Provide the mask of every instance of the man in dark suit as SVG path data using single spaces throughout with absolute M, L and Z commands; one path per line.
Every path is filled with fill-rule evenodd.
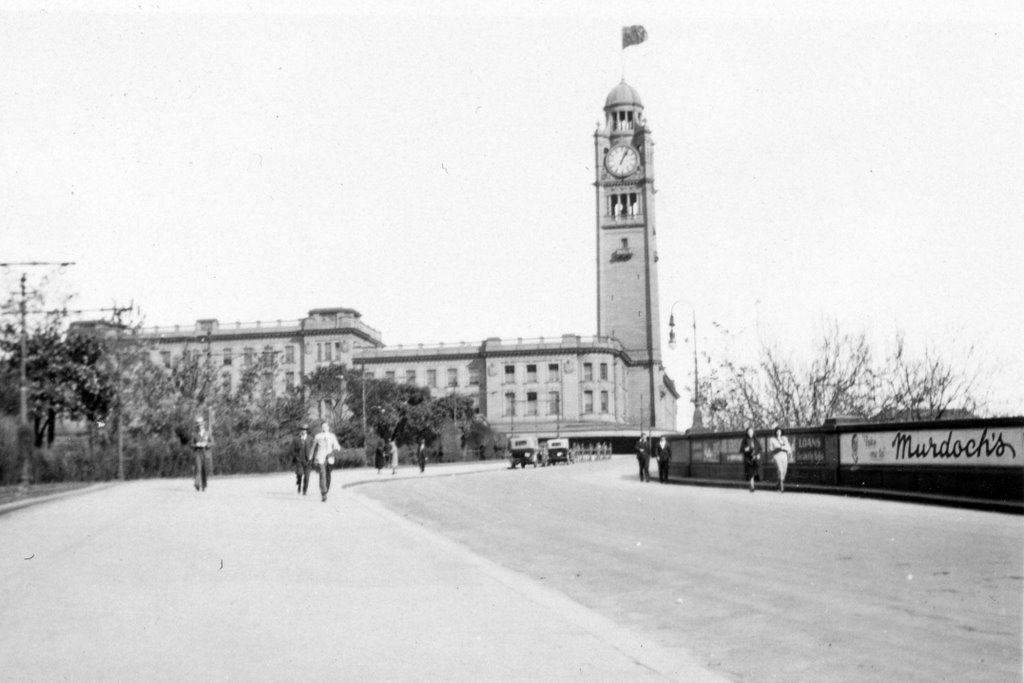
M 668 483 L 670 452 L 667 441 L 665 437 L 661 437 L 660 441 L 654 442 L 653 449 L 658 468 L 658 476 L 659 482 L 664 484 Z
M 309 437 L 307 427 L 303 424 L 299 435 L 294 441 L 293 446 L 292 457 L 293 465 L 296 476 L 297 492 L 305 496 L 307 490 L 310 476 L 311 464 L 311 454 L 314 441 Z
M 636 455 L 639 467 L 639 475 L 642 482 L 650 482 L 649 465 L 651 453 L 650 446 L 649 437 L 642 435 L 636 445 Z

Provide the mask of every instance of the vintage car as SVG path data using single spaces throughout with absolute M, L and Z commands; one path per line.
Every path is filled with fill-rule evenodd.
M 511 464 L 511 468 L 514 469 L 518 466 L 525 468 L 528 463 L 536 467 L 538 463 L 540 450 L 537 438 L 534 436 L 513 436 L 509 438 L 509 445 Z
M 545 462 L 545 464 L 570 463 L 570 448 L 569 439 L 563 438 L 558 438 L 554 439 L 549 439 L 546 443 L 547 456 Z

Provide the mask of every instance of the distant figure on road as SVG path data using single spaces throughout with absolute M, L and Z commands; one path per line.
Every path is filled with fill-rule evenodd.
M 331 472 L 334 462 L 335 453 L 340 450 L 340 445 L 334 433 L 330 431 L 329 423 L 324 421 L 321 426 L 321 432 L 314 438 L 313 461 L 318 468 L 319 484 L 322 497 L 322 502 L 326 500 L 330 486 Z
M 426 452 L 425 441 L 422 437 L 418 442 L 417 449 L 417 461 L 421 473 L 425 472 L 426 456 Z
M 212 437 L 202 415 L 195 417 L 195 423 L 191 437 L 191 443 L 195 456 L 195 478 L 194 485 L 197 491 L 206 491 L 208 477 L 212 474 L 212 461 L 210 450 L 212 443 Z
M 780 492 L 784 492 L 784 483 L 787 473 L 789 460 L 792 455 L 792 447 L 787 437 L 783 435 L 782 430 L 778 425 L 774 425 L 774 435 L 769 439 L 768 446 L 769 453 L 773 458 L 777 467 L 778 473 L 778 487 Z
M 754 431 L 753 427 L 747 426 L 746 433 L 741 442 L 740 450 L 743 457 L 744 478 L 749 480 L 750 490 L 752 494 L 755 490 L 755 481 L 760 481 L 761 477 L 761 448 L 758 442 L 754 436 Z
M 665 437 L 663 435 L 654 447 L 654 454 L 658 468 L 658 474 L 659 482 L 664 484 L 668 483 L 670 451 Z
M 641 482 L 650 482 L 649 470 L 650 454 L 651 456 L 649 438 L 642 434 L 635 447 L 639 468 L 639 474 Z
M 393 437 L 388 443 L 388 448 L 391 462 L 392 474 L 396 474 L 399 458 L 399 453 L 397 445 Z
M 385 462 L 384 450 L 382 445 L 379 440 L 375 448 L 374 463 L 378 475 L 379 475 L 384 466 Z
M 311 467 L 311 454 L 314 443 L 313 439 L 309 437 L 307 425 L 302 425 L 299 435 L 294 441 L 292 456 L 293 466 L 296 476 L 297 492 L 303 495 L 307 493 Z

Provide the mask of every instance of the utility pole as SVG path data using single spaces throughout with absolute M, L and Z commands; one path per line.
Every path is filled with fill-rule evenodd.
M 134 308 L 133 303 L 126 307 L 118 307 L 115 303 L 112 309 L 116 337 L 115 348 L 116 370 L 117 374 L 116 381 L 116 410 L 117 432 L 118 478 L 121 482 L 125 480 L 123 438 L 123 420 L 124 416 L 123 403 L 123 382 L 121 348 L 121 335 L 123 328 L 122 317 L 123 313 L 130 313 Z

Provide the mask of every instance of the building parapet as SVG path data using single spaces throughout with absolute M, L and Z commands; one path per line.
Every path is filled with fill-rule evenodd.
M 480 342 L 467 342 L 428 344 L 400 344 L 376 348 L 363 348 L 357 352 L 355 360 L 378 361 L 463 357 L 470 355 L 482 356 L 545 352 L 567 352 L 608 351 L 614 353 L 624 353 L 621 343 L 612 337 L 595 336 L 563 335 L 559 337 L 550 337 L 503 339 L 493 337 Z
M 379 344 L 382 336 L 380 331 L 363 322 L 360 315 L 350 309 L 318 309 L 310 312 L 318 314 L 306 318 L 285 320 L 257 321 L 222 323 L 216 319 L 199 319 L 194 324 L 155 326 L 141 328 L 140 334 L 143 338 L 180 340 L 208 335 L 213 339 L 264 335 L 277 337 L 307 333 L 324 333 L 332 331 L 349 331 L 359 335 L 368 340 Z

